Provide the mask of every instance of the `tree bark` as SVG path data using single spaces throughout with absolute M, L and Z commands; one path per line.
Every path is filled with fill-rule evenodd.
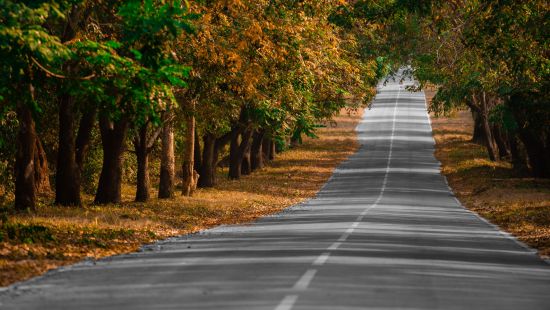
M 246 154 L 250 152 L 251 143 L 251 139 L 253 130 L 247 128 L 243 130 L 239 129 L 234 129 L 232 134 L 230 147 L 229 170 L 229 178 L 235 180 L 240 178 L 242 174 L 243 161 L 246 155 Z M 239 143 L 239 136 L 241 139 Z
M 128 121 L 124 118 L 116 122 L 111 122 L 106 116 L 102 116 L 99 120 L 103 151 L 103 162 L 97 190 L 95 198 L 95 204 L 121 203 L 121 190 L 122 158 L 128 125 Z
M 244 152 L 242 157 L 241 170 L 241 175 L 249 175 L 252 173 L 251 158 L 251 147 L 248 147 Z
M 45 151 L 40 140 L 37 135 L 37 137 L 35 141 L 36 145 L 35 149 L 34 168 L 35 180 L 36 194 L 47 194 L 51 193 L 51 189 L 49 177 L 49 169 L 46 152 Z
M 230 145 L 229 164 L 229 171 L 228 175 L 230 179 L 239 179 L 241 175 L 241 168 L 242 160 L 239 154 L 239 143 L 240 129 L 237 127 L 232 130 L 231 135 Z
M 488 153 L 489 158 L 492 162 L 497 160 L 497 154 L 496 149 L 493 138 L 488 119 L 486 115 L 484 115 L 480 118 L 482 118 L 483 128 L 485 133 L 486 139 L 486 146 Z
M 264 166 L 263 146 L 263 142 L 265 135 L 265 130 L 260 129 L 254 133 L 252 142 L 251 151 L 251 167 L 252 171 L 263 168 Z
M 55 203 L 59 205 L 70 206 L 70 205 L 81 206 L 80 186 L 81 180 L 80 168 L 76 161 L 75 127 L 74 102 L 73 97 L 67 94 L 63 94 L 60 99 L 59 112 L 59 135 L 56 177 L 56 194 Z
M 84 163 L 86 157 L 88 152 L 91 139 L 92 131 L 94 127 L 96 120 L 96 108 L 94 107 L 85 111 L 82 116 L 75 144 L 76 162 L 79 168 L 79 173 L 81 173 Z
M 195 128 L 194 141 L 194 170 L 198 172 L 199 171 L 202 164 L 202 155 L 201 150 L 200 139 L 199 134 L 197 128 Z
M 484 135 L 483 125 L 480 118 L 479 113 L 478 113 L 472 109 L 471 110 L 472 115 L 474 122 L 474 129 L 471 142 L 472 141 L 474 143 L 484 145 L 486 140 L 484 139 L 486 139 Z
M 76 139 L 74 136 L 75 124 L 73 99 L 71 96 L 65 95 L 60 99 L 59 124 L 59 142 L 56 177 L 56 204 L 67 206 L 77 206 L 81 205 L 81 197 L 80 193 L 81 181 L 81 174 L 84 162 L 89 146 L 91 138 L 91 134 L 95 123 L 95 116 L 96 112 L 95 108 L 85 111 L 81 118 Z
M 543 113 L 539 110 L 529 110 L 533 104 L 538 104 L 543 105 L 547 102 L 537 102 L 538 95 L 534 95 L 527 93 L 519 93 L 511 96 L 508 104 L 518 126 L 518 135 L 524 146 L 526 151 L 529 165 L 533 176 L 541 178 L 550 178 L 550 144 L 550 132 L 544 124 L 537 123 L 534 119 L 535 113 Z
M 203 136 L 203 143 L 202 160 L 199 172 L 200 176 L 198 182 L 198 186 L 202 188 L 213 187 L 215 184 L 215 173 L 217 157 L 215 160 L 214 157 L 216 143 L 216 140 L 213 134 L 208 133 Z
M 134 140 L 134 144 L 135 152 L 137 160 L 137 178 L 136 191 L 135 202 L 145 202 L 149 200 L 150 196 L 150 189 L 149 166 L 149 162 L 148 157 L 149 153 L 147 139 L 148 125 L 146 124 L 139 128 L 138 132 Z
M 480 112 L 480 121 L 482 124 L 485 138 L 485 143 L 488 153 L 489 158 L 492 162 L 497 160 L 497 153 L 495 144 L 488 118 L 489 110 L 487 99 L 484 91 L 481 97 L 478 102 L 478 100 L 475 95 L 473 97 L 474 103 L 480 106 L 481 111 Z
M 194 169 L 195 135 L 195 119 L 194 114 L 195 106 L 195 102 L 191 99 L 189 107 L 189 114 L 186 120 L 187 129 L 186 136 L 186 145 L 183 158 L 183 179 L 182 186 L 183 184 L 182 193 L 185 196 L 191 196 L 196 187 L 197 182 L 198 178 L 198 174 Z
M 505 134 L 501 128 L 501 126 L 497 124 L 496 124 L 491 127 L 494 136 L 496 145 L 498 149 L 498 154 L 500 158 L 506 158 L 510 156 L 510 152 L 508 144 L 508 139 L 505 138 Z
M 275 160 L 275 156 L 277 152 L 276 144 L 275 143 L 273 139 L 270 142 L 270 155 L 269 160 Z
M 150 189 L 149 166 L 149 155 L 153 148 L 159 136 L 163 129 L 163 127 L 158 127 L 149 135 L 149 122 L 147 122 L 139 128 L 137 134 L 134 138 L 134 147 L 138 165 L 137 174 L 136 194 L 135 201 L 140 202 L 147 202 L 150 198 Z
M 160 174 L 160 178 L 158 198 L 166 199 L 174 197 L 175 173 L 175 166 L 174 143 L 174 135 L 173 126 L 171 122 L 167 122 L 163 125 L 162 140 L 162 148 Z
M 198 171 L 200 175 L 198 183 L 200 187 L 214 187 L 216 184 L 216 171 L 218 163 L 219 153 L 224 147 L 230 141 L 231 133 L 228 133 L 216 139 L 213 134 L 208 134 L 203 137 L 203 144 L 204 142 L 201 170 Z
M 274 160 L 275 154 L 275 145 L 271 136 L 266 135 L 263 140 L 262 150 L 264 154 L 265 159 L 269 160 L 270 161 Z
M 74 97 L 65 92 L 59 97 L 59 118 L 58 151 L 56 173 L 56 194 L 55 203 L 59 205 L 70 206 L 81 206 L 81 197 L 80 193 L 82 165 L 87 151 L 95 118 L 95 109 L 84 112 L 81 119 L 78 133 L 75 139 L 76 120 L 77 116 L 75 110 Z M 71 9 L 69 17 L 65 25 L 61 41 L 66 42 L 74 39 L 81 28 L 79 24 L 82 20 L 87 18 L 83 14 L 85 10 L 85 5 L 73 5 Z M 74 71 L 71 65 L 67 63 L 64 66 L 66 71 Z
M 510 148 L 511 158 L 511 162 L 514 170 L 519 173 L 523 175 L 524 173 L 528 171 L 527 160 L 522 149 L 521 149 L 516 132 L 508 135 Z
M 17 103 L 17 118 L 19 122 L 16 159 L 15 168 L 15 209 L 21 211 L 35 209 L 36 194 L 35 179 L 35 166 L 36 138 L 35 123 L 30 110 L 23 102 Z
M 520 137 L 525 147 L 527 153 L 533 176 L 540 178 L 550 178 L 550 163 L 548 160 L 550 154 L 546 154 L 544 147 L 538 136 L 527 130 L 520 130 Z

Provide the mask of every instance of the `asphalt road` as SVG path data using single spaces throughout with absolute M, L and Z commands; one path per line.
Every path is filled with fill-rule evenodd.
M 396 82 L 381 88 L 371 110 L 366 111 L 364 119 L 357 128 L 362 148 L 338 168 L 316 198 L 276 216 L 263 218 L 249 225 L 220 227 L 199 234 L 166 240 L 137 253 L 112 258 L 93 263 L 81 263 L 11 287 L 0 295 L 0 309 L 267 309 L 271 310 L 310 309 L 550 309 L 550 266 L 538 258 L 533 252 L 461 206 L 453 196 L 439 172 L 439 164 L 433 156 L 434 145 L 423 93 L 410 93 Z

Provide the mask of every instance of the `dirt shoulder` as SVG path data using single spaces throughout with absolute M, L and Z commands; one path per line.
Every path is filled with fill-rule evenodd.
M 460 111 L 451 117 L 443 117 L 437 118 L 432 115 L 432 124 L 436 147 L 435 155 L 442 164 L 442 172 L 447 177 L 449 184 L 462 204 L 469 209 L 479 214 L 502 229 L 512 234 L 525 243 L 538 250 L 540 255 L 545 258 L 550 258 L 550 180 L 517 177 L 509 163 L 501 161 L 497 162 L 488 161 L 485 147 L 470 142 L 473 130 L 473 121 L 471 115 L 468 111 Z
M 134 196 L 134 184 L 125 184 L 123 190 L 124 203 L 118 205 L 96 206 L 90 204 L 92 197 L 88 197 L 84 208 L 67 208 L 50 206 L 51 197 L 45 197 L 34 214 L 10 215 L 0 221 L 0 287 L 44 273 L 50 269 L 76 262 L 86 258 L 97 258 L 134 251 L 144 244 L 172 236 L 190 233 L 222 224 L 232 224 L 248 222 L 264 215 L 275 213 L 314 196 L 330 176 L 337 165 L 355 152 L 358 146 L 355 128 L 361 117 L 362 111 L 349 114 L 343 111 L 334 121 L 318 131 L 319 139 L 305 139 L 303 145 L 279 154 L 269 166 L 237 181 L 227 180 L 223 170 L 219 176 L 220 185 L 213 189 L 200 189 L 190 198 L 179 196 L 171 201 L 154 199 L 145 204 L 131 202 Z

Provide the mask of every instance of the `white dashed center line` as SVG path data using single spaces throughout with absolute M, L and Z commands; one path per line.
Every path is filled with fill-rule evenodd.
M 341 244 L 347 240 L 347 239 L 360 224 L 368 212 L 378 205 L 382 198 L 387 187 L 388 178 L 390 170 L 391 162 L 392 158 L 395 133 L 397 108 L 401 90 L 401 86 L 399 88 L 393 112 L 392 125 L 392 129 L 390 139 L 389 153 L 388 153 L 386 169 L 381 189 L 377 198 L 374 203 L 365 208 L 352 224 L 339 238 L 339 239 L 328 247 L 327 250 L 337 250 Z M 307 289 L 317 272 L 317 269 L 308 269 L 297 281 L 291 289 L 298 292 Z M 284 297 L 275 309 L 276 310 L 291 310 L 298 299 L 298 294 L 289 294 Z M 331 254 L 330 252 L 324 252 L 316 258 L 312 264 L 314 266 L 323 266 L 329 258 Z

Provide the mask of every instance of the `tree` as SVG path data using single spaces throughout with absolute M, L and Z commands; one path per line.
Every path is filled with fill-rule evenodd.
M 41 84 L 50 77 L 64 78 L 64 76 L 54 73 L 48 68 L 56 66 L 70 56 L 70 51 L 60 41 L 56 36 L 51 35 L 44 26 L 44 22 L 48 19 L 59 19 L 64 17 L 56 3 L 45 2 L 27 6 L 25 2 L 19 2 L 3 1 L 0 5 L 0 19 L 3 25 L 0 31 L 0 69 L 4 73 L 0 80 L 1 98 L 2 102 L 10 105 L 16 111 L 19 124 L 15 170 L 15 206 L 16 210 L 35 209 L 36 183 L 35 175 L 38 168 L 35 161 L 37 153 L 37 139 L 35 119 L 42 110 L 36 100 L 37 92 L 42 91 L 34 85 Z
M 161 142 L 162 141 L 161 157 L 160 180 L 159 185 L 158 198 L 162 198 L 165 199 L 174 197 L 175 177 L 175 165 L 174 142 L 174 134 L 172 114 L 168 106 L 168 110 L 165 114 L 163 122 Z
M 128 1 L 118 8 L 118 18 L 121 18 L 121 28 L 118 34 L 120 41 L 111 40 L 101 44 L 90 42 L 78 45 L 86 54 L 85 59 L 97 70 L 94 89 L 100 89 L 98 96 L 100 118 L 99 122 L 104 154 L 103 165 L 95 200 L 96 203 L 120 202 L 121 164 L 127 132 L 135 124 L 140 135 L 134 141 L 139 154 L 138 175 L 140 175 L 136 200 L 146 200 L 148 196 L 148 177 L 147 162 L 151 144 L 158 134 L 149 139 L 147 133 L 149 123 L 159 125 L 160 115 L 167 100 L 176 103 L 170 87 L 185 87 L 184 79 L 189 71 L 187 67 L 177 64 L 164 48 L 183 31 L 190 31 L 190 27 L 185 21 L 193 16 L 187 15 L 187 8 L 179 1 L 137 1 Z
M 78 98 L 70 93 L 70 89 L 78 86 L 78 81 L 59 82 L 59 117 L 58 144 L 56 174 L 56 192 L 55 203 L 61 205 L 81 205 L 81 174 L 83 162 L 90 142 L 90 134 L 95 123 L 96 107 L 92 105 L 82 104 L 77 105 Z M 82 26 L 88 19 L 85 12 L 88 5 L 85 1 L 70 5 L 68 16 L 60 30 L 60 39 L 62 43 L 66 43 L 78 37 L 83 30 Z M 75 60 L 67 60 L 61 70 L 75 76 L 79 71 Z M 80 124 L 78 124 L 78 112 L 80 112 Z

